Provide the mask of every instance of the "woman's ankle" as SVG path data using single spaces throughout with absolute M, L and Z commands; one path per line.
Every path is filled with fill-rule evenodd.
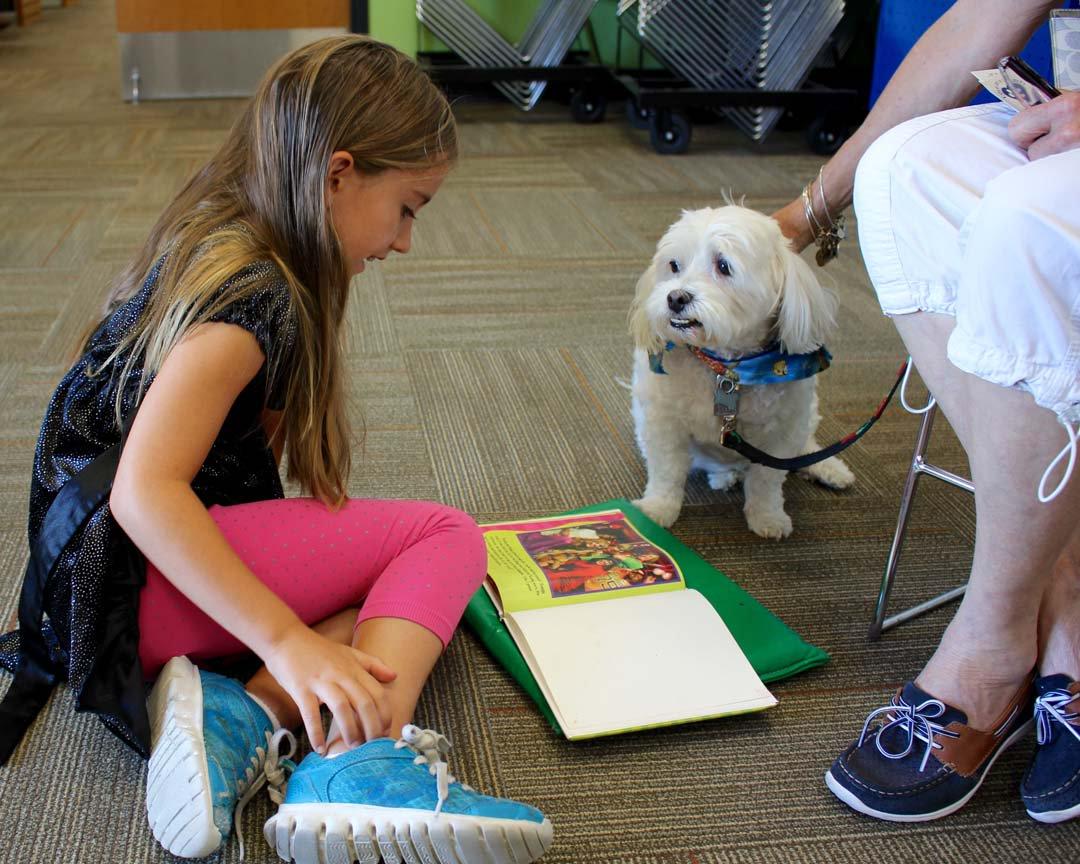
M 1034 631 L 1029 632 L 1025 629 L 1008 633 L 978 631 L 966 626 L 959 614 L 946 632 L 939 647 L 916 680 L 917 685 L 931 695 L 964 712 L 970 727 L 983 730 L 993 728 L 1001 713 L 1030 678 L 1037 659 L 1037 644 Z
M 1051 580 L 1044 595 L 1039 617 L 1039 670 L 1041 675 L 1065 674 L 1074 680 L 1080 680 L 1080 531 L 1055 563 Z

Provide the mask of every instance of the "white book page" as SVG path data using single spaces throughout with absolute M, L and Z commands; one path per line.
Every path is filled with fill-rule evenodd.
M 767 708 L 777 701 L 765 688 L 718 614 L 698 591 L 687 590 L 515 613 L 506 620 L 517 633 L 519 644 L 568 738 L 578 738 Z

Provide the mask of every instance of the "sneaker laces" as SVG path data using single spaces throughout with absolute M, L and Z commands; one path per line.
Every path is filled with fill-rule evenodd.
M 437 795 L 438 800 L 434 813 L 438 816 L 449 794 L 449 785 L 460 782 L 449 772 L 446 760 L 452 745 L 449 740 L 442 734 L 430 729 L 422 729 L 409 723 L 402 728 L 402 737 L 394 743 L 395 749 L 409 748 L 418 754 L 412 763 L 419 766 L 427 764 L 429 773 L 436 777 Z M 462 789 L 471 791 L 471 787 L 461 782 Z
M 296 768 L 290 757 L 296 752 L 296 739 L 288 729 L 282 728 L 274 732 L 266 731 L 267 748 L 257 747 L 242 778 L 237 781 L 238 800 L 234 813 L 234 830 L 239 842 L 239 858 L 243 862 L 245 851 L 241 826 L 241 815 L 248 802 L 266 785 L 271 800 L 277 805 L 283 803 L 287 784 L 286 769 L 290 772 Z M 287 750 L 282 753 L 281 742 L 287 742 Z
M 901 759 L 909 755 L 915 747 L 915 740 L 923 741 L 926 746 L 919 769 L 920 773 L 924 771 L 930 754 L 933 750 L 942 749 L 942 745 L 934 739 L 938 735 L 951 738 L 959 738 L 959 733 L 948 730 L 933 719 L 942 716 L 946 710 L 944 703 L 936 699 L 928 699 L 916 706 L 908 704 L 902 697 L 896 696 L 892 703 L 872 711 L 866 719 L 857 747 L 861 747 L 866 739 L 871 722 L 884 714 L 888 721 L 877 730 L 875 745 L 880 753 L 888 759 Z M 906 735 L 906 744 L 902 751 L 897 752 L 889 749 L 882 743 L 883 733 L 893 727 L 899 727 Z
M 1036 698 L 1034 707 L 1038 745 L 1048 744 L 1053 738 L 1053 723 L 1058 722 L 1080 741 L 1080 731 L 1070 721 L 1080 716 L 1080 708 L 1067 713 L 1063 710 L 1066 705 L 1079 697 L 1065 689 L 1051 690 Z

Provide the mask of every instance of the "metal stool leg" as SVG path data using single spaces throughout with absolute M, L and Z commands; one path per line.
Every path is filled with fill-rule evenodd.
M 868 641 L 877 641 L 885 631 L 905 621 L 959 598 L 966 591 L 966 585 L 953 589 L 925 602 L 888 618 L 885 614 L 903 544 L 915 492 L 920 475 L 924 473 L 970 492 L 974 491 L 973 484 L 964 478 L 926 462 L 925 455 L 938 406 L 933 405 L 924 414 L 917 436 L 913 455 L 902 497 L 897 525 L 882 580 L 876 605 L 875 614 L 868 633 Z

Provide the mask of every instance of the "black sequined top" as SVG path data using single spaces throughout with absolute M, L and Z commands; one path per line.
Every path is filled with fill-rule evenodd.
M 66 676 L 78 710 L 96 712 L 108 727 L 145 756 L 149 753 L 138 654 L 138 587 L 144 583 L 144 563 L 110 514 L 107 498 L 69 539 L 45 588 L 43 605 L 47 620 L 42 631 L 59 674 Z M 235 402 L 191 487 L 207 507 L 283 497 L 280 475 L 259 418 L 264 408 L 282 408 L 282 385 L 296 331 L 288 287 L 278 268 L 262 261 L 237 273 L 220 288 L 226 305 L 210 319 L 237 325 L 254 334 L 267 361 Z M 163 261 L 158 262 L 139 291 L 94 332 L 86 351 L 61 381 L 48 404 L 36 449 L 31 482 L 28 530 L 31 550 L 41 532 L 72 529 L 44 522 L 48 508 L 63 485 L 121 438 L 115 419 L 116 375 L 108 370 L 91 375 L 141 316 L 156 285 Z M 0 665 L 13 672 L 19 660 L 18 631 L 0 637 Z M 138 365 L 126 383 L 122 401 L 122 415 L 128 417 L 144 373 Z M 255 283 L 253 292 L 228 303 L 229 295 Z M 267 368 L 276 369 L 273 382 L 267 380 Z M 124 368 L 121 357 L 109 369 Z

